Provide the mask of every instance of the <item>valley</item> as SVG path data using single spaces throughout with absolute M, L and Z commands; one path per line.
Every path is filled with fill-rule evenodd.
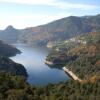
M 5 30 L 0 30 L 0 100 L 99 100 L 100 96 L 100 14 L 92 16 L 84 16 L 80 17 L 72 16 L 60 19 L 44 25 L 42 25 L 35 27 L 28 27 L 24 29 L 15 29 L 12 25 L 8 26 Z

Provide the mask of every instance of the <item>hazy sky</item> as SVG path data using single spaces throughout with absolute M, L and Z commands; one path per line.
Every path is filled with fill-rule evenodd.
M 28 27 L 35 26 L 47 23 L 51 21 L 65 17 L 72 15 L 79 16 L 87 15 L 91 15 L 100 14 L 100 0 L 0 0 L 0 29 L 4 29 L 5 28 L 9 25 L 13 25 L 16 28 L 23 28 Z

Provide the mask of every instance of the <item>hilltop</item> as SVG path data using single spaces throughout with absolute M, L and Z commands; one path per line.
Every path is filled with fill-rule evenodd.
M 20 34 L 20 30 L 14 28 L 13 26 L 9 25 L 6 29 L 2 30 L 0 30 L 0 39 L 5 42 L 8 43 L 13 43 L 17 42 L 18 38 L 18 37 Z

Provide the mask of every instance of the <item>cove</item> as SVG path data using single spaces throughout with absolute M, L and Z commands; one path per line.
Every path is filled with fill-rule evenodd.
M 29 45 L 23 44 L 12 44 L 17 48 L 23 53 L 19 54 L 15 55 L 17 56 L 10 57 L 12 60 L 23 65 L 24 65 L 25 69 L 26 68 L 28 75 L 28 80 L 27 78 L 28 83 L 32 84 L 33 85 L 46 85 L 50 83 L 56 83 L 68 80 L 69 79 L 68 77 L 63 70 L 60 70 L 55 68 L 51 68 L 44 63 L 44 61 L 46 57 L 50 51 L 49 49 L 40 47 L 35 47 L 35 46 L 33 47 Z

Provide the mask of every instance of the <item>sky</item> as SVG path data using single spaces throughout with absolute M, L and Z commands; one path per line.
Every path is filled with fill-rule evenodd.
M 0 0 L 0 30 L 4 29 L 9 25 L 11 25 L 18 29 L 22 29 L 28 27 L 32 27 L 48 23 L 55 20 L 70 16 L 76 16 L 93 15 L 100 14 L 100 0 Z

